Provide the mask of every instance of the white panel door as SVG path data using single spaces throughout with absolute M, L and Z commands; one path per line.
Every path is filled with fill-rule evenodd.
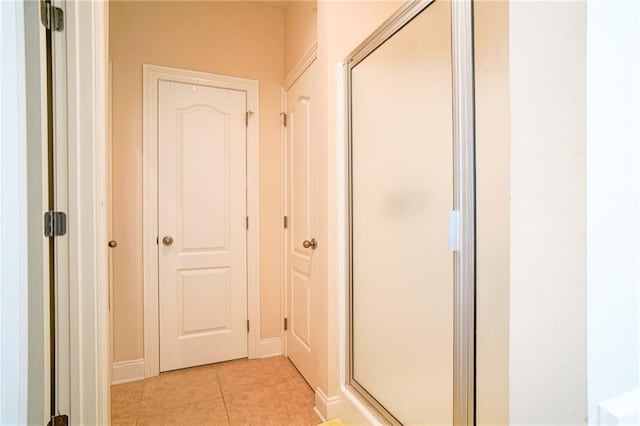
M 287 93 L 286 184 L 286 209 L 288 217 L 288 226 L 286 230 L 286 247 L 287 311 L 288 325 L 286 334 L 287 348 L 287 355 L 312 387 L 316 386 L 315 353 L 318 338 L 314 335 L 315 319 L 317 315 L 317 250 L 311 246 L 305 247 L 305 240 L 308 244 L 316 240 L 318 231 L 317 208 L 318 189 L 316 144 L 314 138 L 317 133 L 315 116 L 317 77 L 317 66 L 315 61 L 294 84 Z
M 246 92 L 161 81 L 158 88 L 158 189 L 160 372 L 232 359 L 247 357 L 246 201 Z

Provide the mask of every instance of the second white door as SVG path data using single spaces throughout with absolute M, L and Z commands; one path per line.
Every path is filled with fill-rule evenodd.
M 317 88 L 318 75 L 315 61 L 292 86 L 287 93 L 286 172 L 286 210 L 289 222 L 286 231 L 286 250 L 287 312 L 288 320 L 286 336 L 288 356 L 312 387 L 316 386 L 316 367 L 317 336 L 315 332 L 317 313 L 317 279 L 318 245 L 323 243 L 318 241 L 318 189 L 317 142 L 313 139 L 318 132 L 316 116 Z
M 158 189 L 160 372 L 238 358 L 247 357 L 246 202 L 246 92 L 173 82 L 159 81 L 158 89 Z

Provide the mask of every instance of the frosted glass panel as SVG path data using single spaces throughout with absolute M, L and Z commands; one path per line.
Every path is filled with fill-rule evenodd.
M 436 1 L 352 69 L 352 169 L 352 380 L 367 392 L 399 421 L 405 424 L 451 424 L 453 408 L 453 256 L 447 245 L 447 216 L 453 205 L 453 164 L 450 6 L 448 2 Z

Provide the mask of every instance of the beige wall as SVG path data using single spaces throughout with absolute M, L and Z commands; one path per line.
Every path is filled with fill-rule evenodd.
M 114 251 L 113 308 L 113 362 L 143 358 L 142 202 L 142 64 L 154 64 L 259 80 L 260 88 L 260 232 L 261 338 L 279 337 L 281 333 L 281 298 L 280 181 L 281 177 L 280 150 L 280 86 L 283 76 L 283 57 L 284 23 L 282 10 L 257 4 L 237 2 L 110 2 L 110 56 L 113 66 L 113 237 L 120 243 Z
M 509 41 L 511 126 L 510 279 L 510 424 L 584 425 L 587 419 L 586 354 L 586 104 L 586 2 L 559 1 L 555 2 L 512 2 L 509 8 L 510 23 Z
M 317 2 L 314 0 L 304 1 L 292 1 L 287 7 L 284 13 L 284 76 L 286 77 L 292 69 L 317 40 Z
M 510 143 L 509 62 L 509 3 L 488 0 L 474 2 L 474 29 L 476 125 L 477 275 L 476 385 L 477 423 L 481 425 L 509 425 L 509 293 L 510 205 Z

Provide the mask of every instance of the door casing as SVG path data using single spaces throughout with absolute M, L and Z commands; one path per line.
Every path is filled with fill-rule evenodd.
M 68 415 L 72 424 L 108 424 L 110 416 L 109 335 L 108 278 L 106 187 L 107 175 L 106 171 L 108 83 L 108 3 L 52 1 L 64 10 L 64 31 L 54 31 L 54 72 L 57 78 L 54 85 L 55 177 L 55 209 L 67 212 L 67 235 L 55 238 L 56 320 L 56 378 L 57 400 L 56 413 Z
M 249 219 L 249 228 L 247 234 L 247 310 L 250 327 L 248 334 L 248 358 L 259 358 L 260 310 L 259 279 L 259 208 L 258 131 L 259 127 L 258 94 L 258 81 L 233 77 L 145 64 L 143 70 L 143 214 L 144 221 L 143 242 L 144 310 L 144 361 L 145 377 L 157 376 L 160 371 L 159 358 L 160 354 L 159 337 L 159 292 L 157 244 L 158 232 L 158 178 L 157 161 L 158 155 L 157 114 L 158 96 L 157 85 L 160 80 L 217 87 L 227 89 L 243 91 L 247 93 L 247 111 L 253 112 L 248 115 L 247 128 L 247 215 Z

